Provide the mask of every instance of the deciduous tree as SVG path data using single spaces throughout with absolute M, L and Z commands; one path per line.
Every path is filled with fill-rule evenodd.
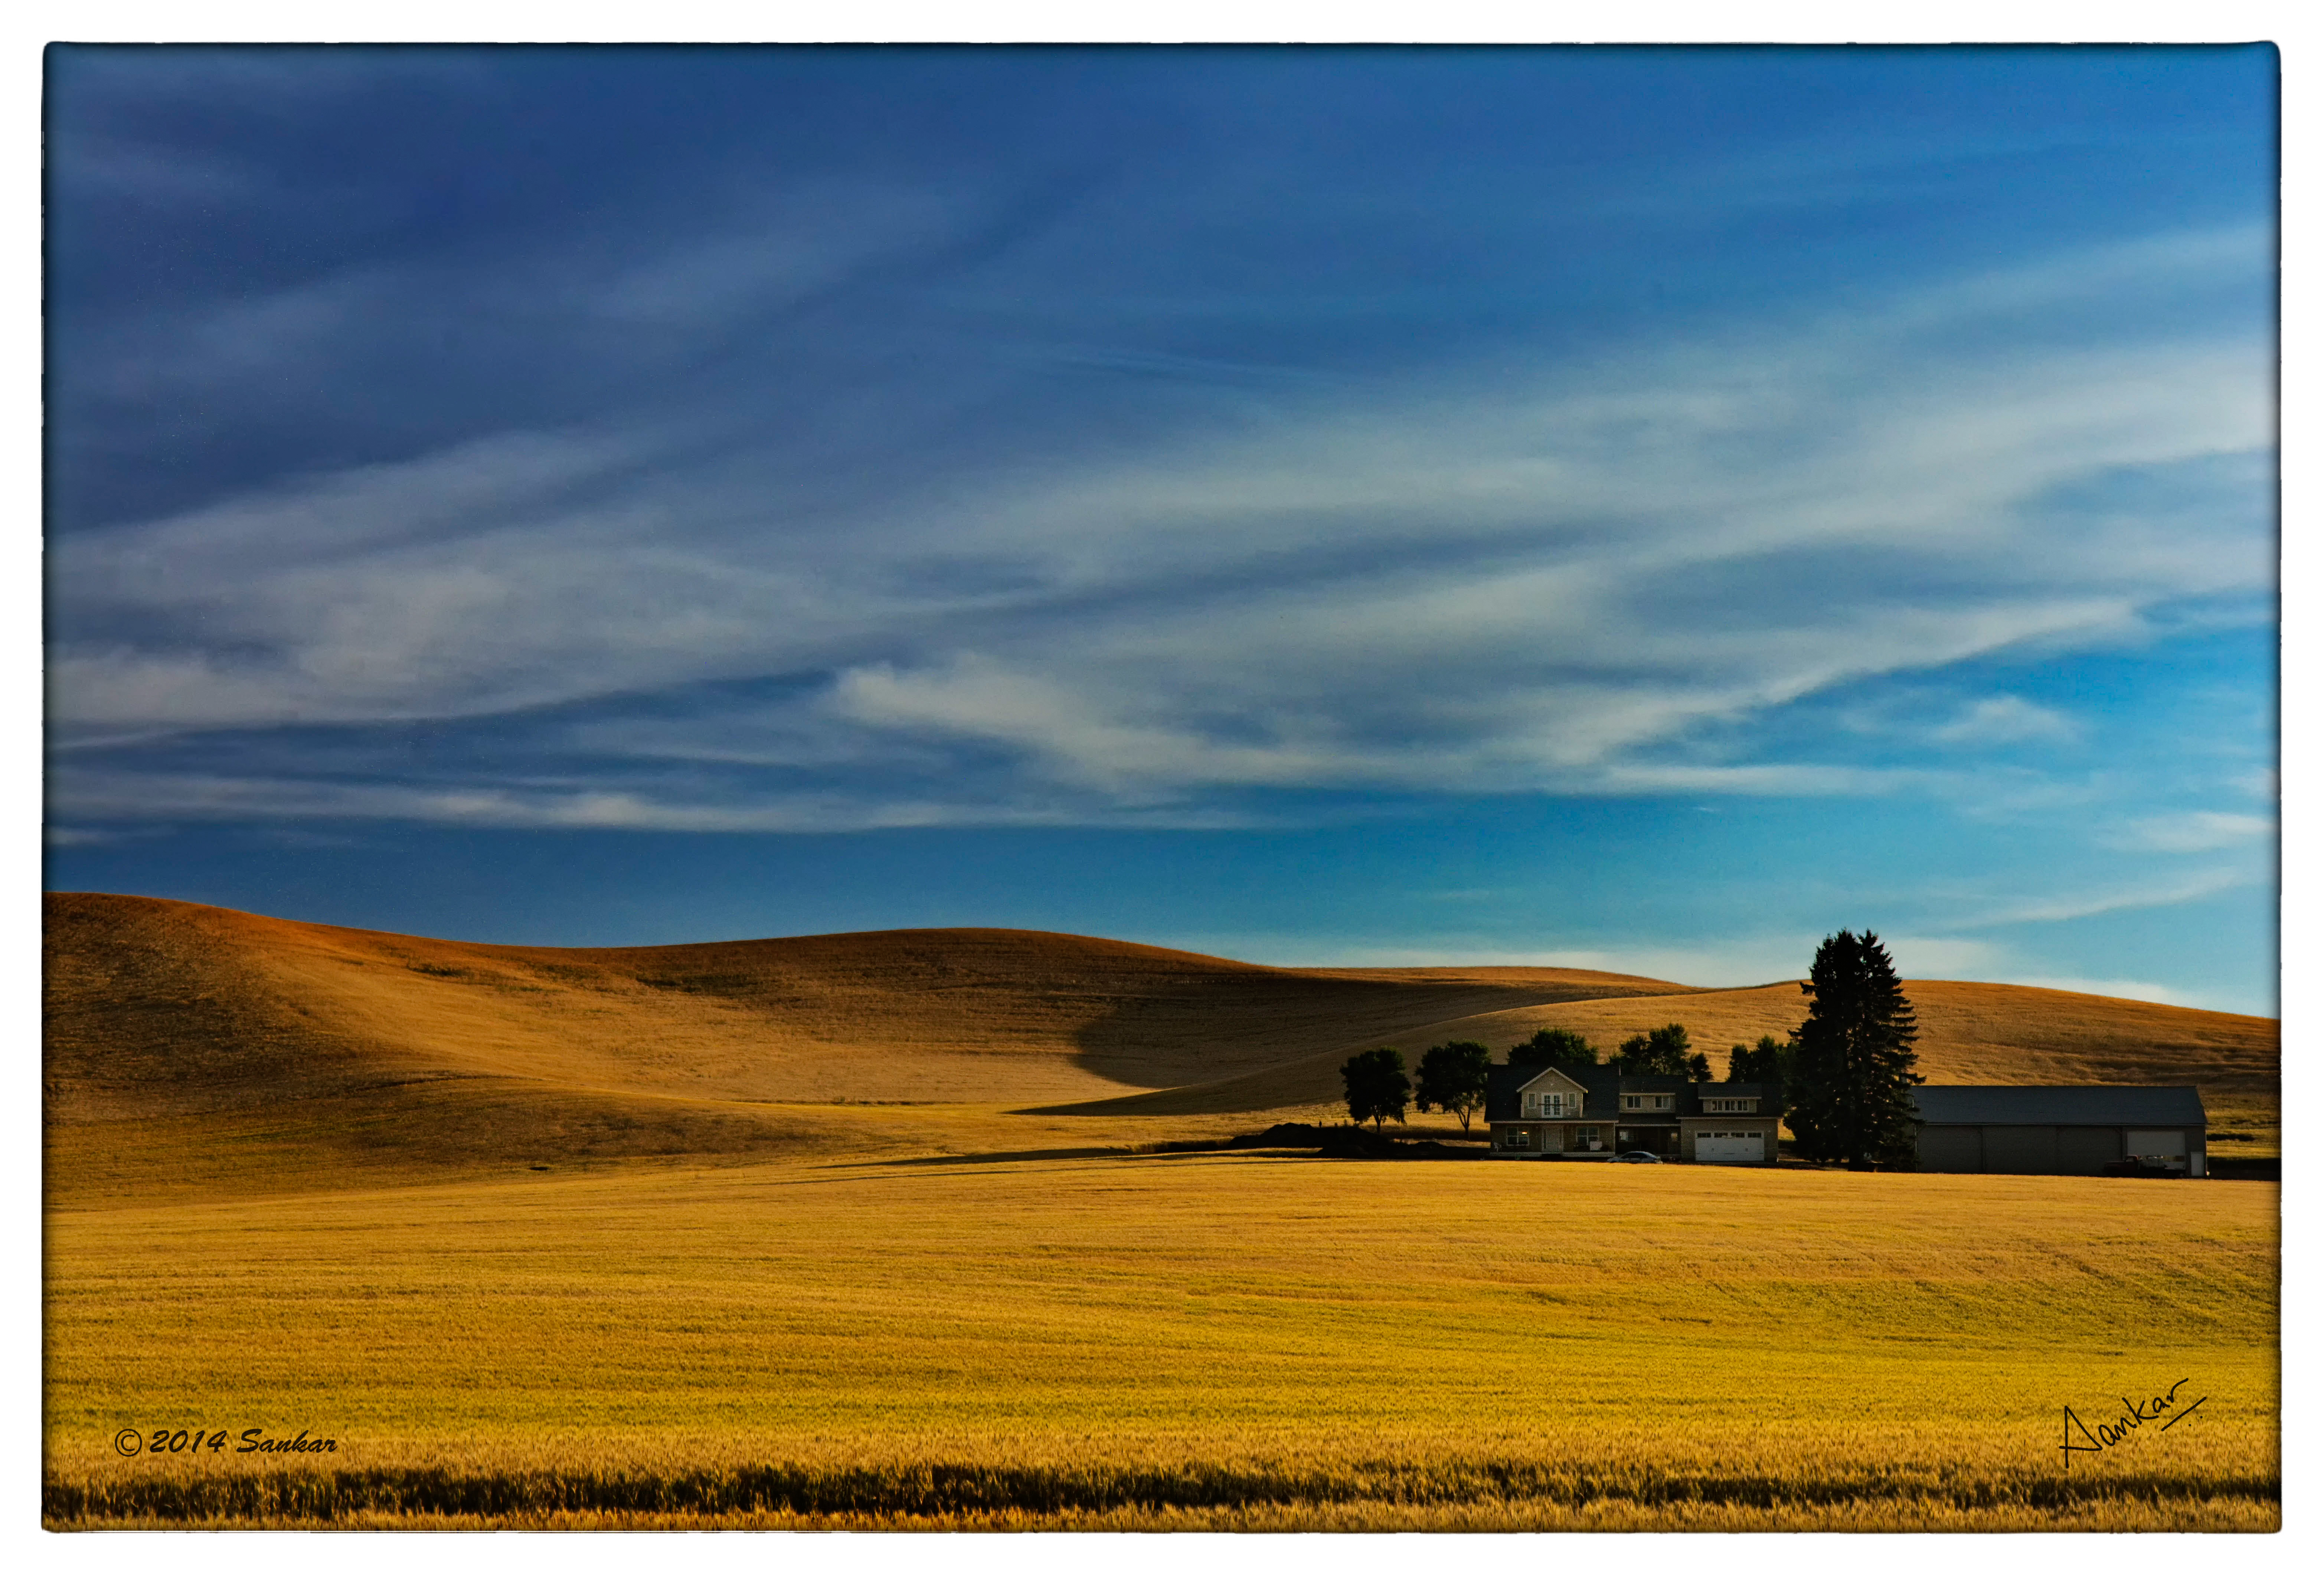
M 1382 1047 L 1355 1055 L 1344 1063 L 1342 1070 L 1351 1119 L 1358 1124 L 1370 1119 L 1379 1129 L 1388 1118 L 1404 1123 L 1411 1089 L 1402 1052 L 1395 1047 Z
M 1510 1066 L 1536 1066 L 1589 1067 L 1598 1065 L 1599 1050 L 1580 1034 L 1563 1028 L 1543 1028 L 1528 1040 L 1510 1048 L 1508 1060 Z
M 1456 1041 L 1433 1047 L 1424 1054 L 1418 1068 L 1413 1102 L 1424 1112 L 1435 1107 L 1459 1116 L 1465 1135 L 1470 1129 L 1472 1117 L 1485 1103 L 1491 1054 L 1488 1046 L 1474 1041 Z
M 1727 1081 L 1737 1083 L 1762 1083 L 1782 1078 L 1787 1070 L 1791 1051 L 1789 1046 L 1771 1035 L 1762 1035 L 1754 1046 L 1735 1045 L 1730 1048 Z
M 1698 1064 L 1706 1076 L 1710 1068 L 1706 1058 L 1696 1056 L 1690 1060 L 1690 1041 L 1687 1030 L 1682 1024 L 1673 1023 L 1623 1041 L 1618 1049 L 1618 1065 L 1626 1074 L 1692 1077 Z
M 1794 1034 L 1788 1120 L 1802 1156 L 1858 1166 L 1900 1163 L 1912 1157 L 1915 1138 L 1911 1087 L 1924 1081 L 1915 1071 L 1917 1023 L 1886 950 L 1869 930 L 1858 935 L 1844 929 L 1821 943 L 1802 991 L 1812 998 L 1807 1017 Z

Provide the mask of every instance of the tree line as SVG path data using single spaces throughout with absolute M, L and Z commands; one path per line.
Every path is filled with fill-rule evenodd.
M 1754 1046 L 1731 1046 L 1725 1080 L 1775 1087 L 1777 1120 L 1791 1127 L 1798 1154 L 1811 1159 L 1860 1165 L 1897 1164 L 1912 1157 L 1915 1137 L 1910 1088 L 1924 1081 L 1915 1070 L 1917 1023 L 1888 953 L 1872 932 L 1840 931 L 1821 944 L 1802 990 L 1810 999 L 1806 1017 L 1783 1041 L 1764 1034 Z M 1341 1068 L 1351 1120 L 1382 1127 L 1388 1119 L 1404 1124 L 1407 1107 L 1457 1115 L 1465 1135 L 1484 1102 L 1493 1052 L 1480 1041 L 1462 1040 L 1433 1046 L 1422 1055 L 1415 1077 L 1399 1048 L 1384 1046 L 1352 1055 Z M 1523 1067 L 1612 1068 L 1626 1075 L 1663 1075 L 1711 1082 L 1709 1056 L 1692 1049 L 1685 1026 L 1675 1022 L 1628 1037 L 1601 1063 L 1600 1049 L 1576 1031 L 1545 1027 L 1508 1050 L 1506 1064 Z

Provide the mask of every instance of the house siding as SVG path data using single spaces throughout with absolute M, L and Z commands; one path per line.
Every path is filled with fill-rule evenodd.
M 1660 1075 L 1624 1075 L 1604 1068 L 1567 1070 L 1496 1067 L 1488 1094 L 1487 1132 L 1494 1158 L 1536 1158 L 1558 1156 L 1608 1157 L 1640 1149 L 1673 1160 L 1693 1160 L 1693 1130 L 1763 1129 L 1766 1164 L 1775 1161 L 1779 1115 L 1771 1111 L 1741 1115 L 1702 1111 L 1702 1098 L 1754 1099 L 1766 1108 L 1777 1104 L 1777 1092 L 1756 1084 L 1697 1084 L 1683 1078 Z M 1580 1116 L 1545 1117 L 1529 1097 L 1555 1090 L 1580 1097 Z M 1595 1128 L 1601 1147 L 1591 1152 L 1576 1135 Z M 1646 1109 L 1623 1110 L 1626 1094 L 1646 1102 Z M 1526 1136 L 1523 1147 L 1512 1147 L 1509 1138 L 1519 1132 Z M 1651 1109 L 1657 1096 L 1669 1101 L 1665 1109 Z
M 1575 1129 L 1598 1129 L 1601 1148 L 1594 1152 L 1606 1156 L 1615 1153 L 1613 1128 L 1611 1122 L 1583 1120 L 1520 1120 L 1489 1123 L 1489 1135 L 1495 1157 L 1525 1158 L 1553 1155 L 1593 1153 L 1577 1138 Z M 1523 1132 L 1529 1139 L 1524 1147 L 1512 1148 L 1508 1143 L 1508 1135 Z

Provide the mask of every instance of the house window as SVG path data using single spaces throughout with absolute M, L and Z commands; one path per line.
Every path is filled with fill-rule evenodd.
M 1587 1150 L 1598 1147 L 1601 1142 L 1600 1129 L 1594 1125 L 1572 1129 L 1572 1147 L 1577 1150 Z
M 1748 1114 L 1756 1111 L 1757 1098 L 1706 1098 L 1702 1103 L 1707 1113 Z
M 1621 1097 L 1622 1109 L 1626 1111 L 1635 1111 L 1642 1109 L 1642 1097 L 1635 1094 L 1626 1094 Z
M 1506 1130 L 1504 1137 L 1504 1147 L 1512 1149 L 1523 1149 L 1530 1147 L 1531 1136 L 1528 1130 L 1521 1129 Z
M 1674 1098 L 1671 1094 L 1656 1094 L 1651 1097 L 1652 1109 L 1658 1111 L 1666 1111 L 1672 1109 Z

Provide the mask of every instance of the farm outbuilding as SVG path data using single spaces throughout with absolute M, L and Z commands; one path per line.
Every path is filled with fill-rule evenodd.
M 2119 1163 L 2136 1160 L 2195 1177 L 2204 1175 L 2206 1114 L 2194 1086 L 2066 1085 L 1923 1085 L 1912 1092 L 1918 1110 L 1917 1165 L 1923 1172 L 2095 1175 Z

